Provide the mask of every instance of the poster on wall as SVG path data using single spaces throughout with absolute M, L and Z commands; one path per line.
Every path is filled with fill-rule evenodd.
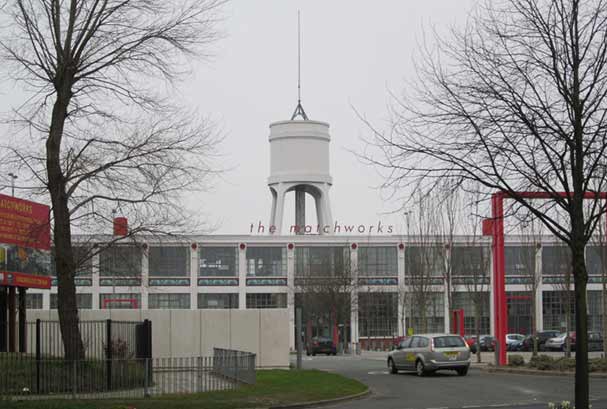
M 50 270 L 51 265 L 49 207 L 45 205 L 0 194 L 0 285 L 33 288 L 51 288 Z

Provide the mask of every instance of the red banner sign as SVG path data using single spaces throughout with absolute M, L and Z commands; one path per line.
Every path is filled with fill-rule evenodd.
M 50 288 L 51 284 L 50 271 L 50 234 L 49 207 L 41 204 L 0 194 L 0 285 L 34 288 Z
M 49 207 L 41 204 L 0 194 L 0 243 L 13 244 L 22 247 L 26 247 L 44 250 L 50 250 L 50 236 Z
M 5 286 L 12 286 L 19 287 L 34 288 L 49 289 L 51 286 L 51 277 L 21 273 L 10 272 L 4 271 L 0 271 L 0 285 Z

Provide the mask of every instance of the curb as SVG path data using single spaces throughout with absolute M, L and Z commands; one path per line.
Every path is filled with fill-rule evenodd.
M 331 399 L 315 401 L 289 404 L 285 405 L 271 406 L 266 409 L 294 409 L 328 405 L 335 403 L 339 403 L 354 400 L 361 399 L 371 394 L 371 389 L 367 387 L 367 390 L 357 394 Z
M 576 372 L 570 371 L 563 371 L 541 370 L 528 369 L 516 368 L 504 368 L 489 367 L 485 368 L 478 368 L 482 371 L 492 373 L 505 373 L 525 375 L 532 375 L 555 376 L 574 376 Z M 590 378 L 607 378 L 607 373 L 602 373 L 590 372 L 589 375 Z

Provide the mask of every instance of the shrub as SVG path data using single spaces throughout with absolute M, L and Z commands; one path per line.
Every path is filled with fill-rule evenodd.
M 529 364 L 530 368 L 535 368 L 539 370 L 549 370 L 554 369 L 554 362 L 555 360 L 551 357 L 547 355 L 538 355 L 531 358 Z
M 516 367 L 523 366 L 525 365 L 525 362 L 523 356 L 519 355 L 510 355 L 508 358 L 508 365 Z
M 570 402 L 568 401 L 564 401 L 559 404 L 549 403 L 548 406 L 549 409 L 575 409 L 575 406 L 572 406 Z
M 593 358 L 595 359 L 590 359 L 589 362 L 590 372 L 607 372 L 607 358 Z

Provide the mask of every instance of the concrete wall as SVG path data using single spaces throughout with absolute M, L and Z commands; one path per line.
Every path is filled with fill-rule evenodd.
M 137 321 L 148 319 L 152 321 L 152 331 L 153 357 L 211 356 L 215 347 L 240 350 L 257 354 L 257 365 L 264 368 L 277 367 L 289 367 L 289 319 L 287 309 L 211 310 L 80 310 L 80 320 L 103 320 L 108 319 L 128 321 Z M 57 320 L 57 311 L 28 310 L 28 321 L 34 321 L 39 318 L 43 320 Z

